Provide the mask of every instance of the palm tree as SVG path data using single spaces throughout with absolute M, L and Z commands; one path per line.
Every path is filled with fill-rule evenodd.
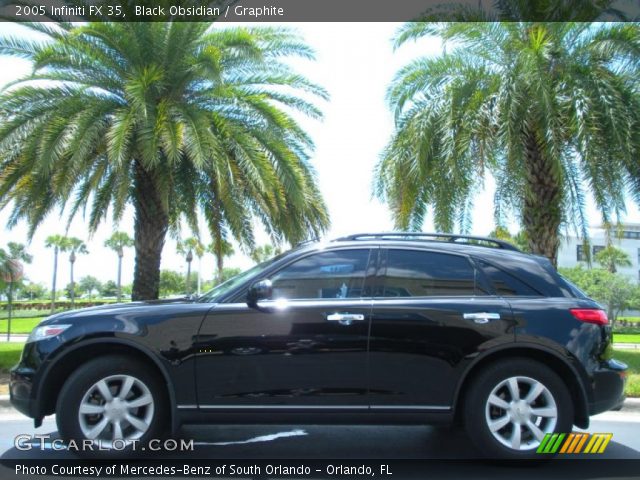
M 266 244 L 257 247 L 250 252 L 250 258 L 257 264 L 264 262 L 277 255 L 281 253 L 280 247 L 275 247 L 270 244 Z
M 66 251 L 67 245 L 67 237 L 61 235 L 56 234 L 47 237 L 45 241 L 45 247 L 54 249 L 54 257 L 53 274 L 51 296 L 51 313 L 53 314 L 55 311 L 56 289 L 58 259 L 58 253 Z
M 610 244 L 607 245 L 607 246 L 595 254 L 595 260 L 604 268 L 614 275 L 617 271 L 617 267 L 630 267 L 632 264 L 629 255 L 624 251 Z
M 216 260 L 216 279 L 217 283 L 222 282 L 224 263 L 224 258 L 231 256 L 235 253 L 232 244 L 223 238 L 214 236 L 214 239 L 206 248 L 209 252 L 213 254 Z
M 521 230 L 515 235 L 512 235 L 506 227 L 499 225 L 487 235 L 488 237 L 506 241 L 511 243 L 519 249 L 524 252 L 530 253 L 529 248 L 529 243 L 525 232 Z
M 204 247 L 197 238 L 191 237 L 177 243 L 177 252 L 184 255 L 187 262 L 186 291 L 187 294 L 191 294 L 191 285 L 190 281 L 191 271 L 191 261 L 192 263 L 194 252 L 200 261 L 205 251 Z M 200 292 L 200 267 L 198 270 L 198 295 Z
M 427 35 L 438 35 L 448 44 L 446 53 L 437 58 L 420 58 L 399 71 L 388 91 L 388 100 L 396 115 L 396 130 L 377 167 L 376 194 L 389 204 L 398 228 L 420 229 L 428 207 L 432 207 L 436 228 L 446 231 L 469 229 L 473 199 L 488 172 L 496 179 L 495 210 L 496 224 L 504 224 L 505 213 L 515 213 L 521 220 L 531 251 L 556 261 L 561 226 L 574 226 L 586 239 L 585 196 L 590 191 L 605 222 L 625 211 L 625 194 L 629 189 L 636 200 L 640 199 L 640 97 L 638 87 L 640 56 L 640 27 L 636 24 L 542 23 L 508 22 L 502 23 L 414 23 L 403 26 L 395 39 L 396 46 Z
M 126 232 L 118 231 L 112 234 L 110 238 L 105 241 L 105 246 L 111 249 L 117 253 L 118 258 L 117 281 L 117 301 L 121 302 L 121 281 L 122 261 L 124 253 L 124 248 L 134 246 L 134 241 Z
M 8 242 L 8 253 L 4 249 L 0 249 L 0 280 L 8 286 L 7 296 L 8 304 L 8 312 L 7 341 L 10 340 L 12 312 L 13 294 L 15 283 L 19 281 L 23 274 L 22 262 L 31 263 L 33 257 L 28 254 L 24 245 L 16 242 Z
M 88 252 L 86 245 L 81 239 L 74 237 L 67 237 L 66 242 L 66 249 L 69 253 L 70 271 L 70 282 L 71 304 L 72 309 L 75 302 L 75 294 L 74 271 L 74 265 L 78 254 L 87 254 Z
M 314 53 L 290 30 L 279 28 L 219 28 L 214 24 L 178 22 L 101 23 L 81 24 L 28 24 L 49 39 L 37 42 L 27 38 L 0 38 L 0 53 L 32 60 L 34 72 L 5 90 L 0 103 L 0 172 L 0 208 L 12 203 L 10 226 L 25 218 L 32 232 L 54 208 L 67 206 L 70 219 L 89 204 L 89 229 L 92 234 L 111 209 L 115 222 L 120 220 L 127 205 L 133 205 L 136 255 L 132 299 L 157 299 L 161 253 L 169 229 L 177 236 L 183 220 L 197 233 L 197 214 L 202 210 L 213 238 L 229 233 L 242 244 L 253 245 L 253 221 L 258 218 L 273 238 L 295 242 L 322 233 L 328 226 L 326 207 L 315 184 L 315 172 L 309 163 L 312 141 L 291 114 L 292 110 L 320 119 L 321 113 L 311 100 L 328 97 L 325 91 L 291 69 L 286 60 L 293 56 L 311 59 Z

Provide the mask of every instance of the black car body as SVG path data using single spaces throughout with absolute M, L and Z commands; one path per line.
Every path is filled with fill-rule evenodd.
M 73 437 L 103 425 L 102 437 L 146 438 L 125 420 L 127 412 L 109 410 L 109 422 L 101 412 L 108 403 L 91 384 L 101 379 L 78 371 L 85 364 L 115 357 L 127 360 L 159 381 L 148 388 L 156 402 L 133 413 L 150 424 L 168 418 L 174 434 L 183 423 L 265 422 L 434 423 L 460 420 L 478 430 L 479 445 L 488 455 L 524 457 L 534 452 L 541 432 L 587 428 L 590 416 L 619 405 L 623 394 L 626 366 L 611 359 L 611 332 L 600 306 L 562 278 L 545 258 L 522 253 L 502 242 L 465 236 L 401 234 L 359 234 L 330 242 L 303 245 L 245 273 L 195 300 L 139 302 L 97 307 L 53 315 L 42 322 L 26 345 L 20 362 L 12 371 L 10 393 L 13 406 L 39 423 L 44 416 L 57 412 L 62 437 Z M 127 375 L 107 381 L 115 398 Z M 77 428 L 78 407 L 68 403 L 78 401 L 89 414 L 79 420 L 85 430 Z M 146 396 L 144 380 L 137 388 L 128 398 Z M 88 370 L 113 374 L 104 361 Z M 109 430 L 113 417 L 125 431 Z M 554 419 L 542 416 L 545 410 L 557 413 Z M 163 406 L 163 419 L 154 418 Z M 541 398 L 526 402 L 535 392 Z

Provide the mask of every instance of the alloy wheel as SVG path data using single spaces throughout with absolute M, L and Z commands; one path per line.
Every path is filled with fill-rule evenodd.
M 150 428 L 154 412 L 154 400 L 150 390 L 143 382 L 134 376 L 121 374 L 109 376 L 94 383 L 85 393 L 80 404 L 78 416 L 79 424 L 82 432 L 86 439 L 99 441 L 108 448 L 113 447 L 115 441 L 120 441 L 122 445 L 142 437 Z
M 513 376 L 499 382 L 488 396 L 485 407 L 485 417 L 489 430 L 495 439 L 508 448 L 519 451 L 531 450 L 539 446 L 546 433 L 552 433 L 556 427 L 558 416 L 558 409 L 554 398 L 549 389 L 539 381 L 525 376 Z

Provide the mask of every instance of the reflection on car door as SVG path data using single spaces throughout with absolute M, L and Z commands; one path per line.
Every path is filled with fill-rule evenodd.
M 214 410 L 242 408 L 367 409 L 367 339 L 372 303 L 371 296 L 366 294 L 370 275 L 378 251 L 367 248 L 345 248 L 313 253 L 295 260 L 269 276 L 273 284 L 273 297 L 260 303 L 260 311 L 241 303 L 220 304 L 207 314 L 197 338 L 196 377 L 199 408 Z
M 512 315 L 508 304 L 499 297 L 488 295 L 478 278 L 478 273 L 469 258 L 463 255 L 410 249 L 381 250 L 381 278 L 375 287 L 370 346 L 370 391 L 372 409 L 401 409 L 449 410 L 452 404 L 455 388 L 465 365 L 481 349 L 506 339 L 514 340 Z

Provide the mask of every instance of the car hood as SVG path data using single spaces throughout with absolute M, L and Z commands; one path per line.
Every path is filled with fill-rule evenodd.
M 41 322 L 41 325 L 67 323 L 75 323 L 75 321 L 99 317 L 135 317 L 137 318 L 151 316 L 174 316 L 189 312 L 200 311 L 205 312 L 213 307 L 213 304 L 205 304 L 184 298 L 176 299 L 156 300 L 104 305 L 85 308 L 58 313 L 48 317 Z

